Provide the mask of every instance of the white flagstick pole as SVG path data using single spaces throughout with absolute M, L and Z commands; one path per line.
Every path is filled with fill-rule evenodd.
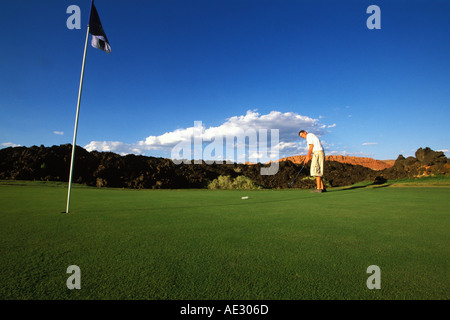
M 79 114 L 82 89 L 84 74 L 85 65 L 87 49 L 89 33 L 89 24 L 87 30 L 83 58 L 79 89 L 77 107 L 75 123 L 73 139 L 72 150 L 70 170 L 69 178 L 68 191 L 67 200 L 66 213 L 69 213 L 69 207 L 71 191 L 72 178 L 73 174 L 74 161 L 76 145 L 76 141 L 78 122 Z

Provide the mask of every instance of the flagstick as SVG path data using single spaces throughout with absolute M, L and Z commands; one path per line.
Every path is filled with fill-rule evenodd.
M 71 188 L 73 172 L 75 153 L 76 145 L 76 141 L 78 122 L 81 98 L 84 73 L 86 57 L 89 32 L 89 26 L 88 24 L 87 29 L 83 58 L 79 89 L 77 107 L 75 123 L 73 139 L 72 150 L 70 170 L 69 178 L 68 191 L 66 213 L 69 213 L 69 207 L 71 191 Z

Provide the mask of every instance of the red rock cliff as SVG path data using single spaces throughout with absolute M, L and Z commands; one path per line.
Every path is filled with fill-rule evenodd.
M 395 160 L 376 160 L 372 158 L 360 157 L 347 156 L 335 155 L 337 156 L 331 155 L 333 156 L 326 156 L 326 161 L 335 161 L 343 163 L 346 163 L 354 165 L 360 165 L 375 170 L 383 170 L 392 167 L 394 164 Z M 285 161 L 289 160 L 294 163 L 299 163 L 303 162 L 306 156 L 290 156 L 292 157 L 283 158 L 278 161 Z

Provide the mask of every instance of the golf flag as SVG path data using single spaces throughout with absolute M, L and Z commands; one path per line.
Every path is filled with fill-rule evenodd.
M 92 35 L 91 44 L 94 48 L 97 48 L 111 54 L 111 48 L 108 41 L 107 37 L 104 31 L 97 11 L 95 7 L 93 1 L 92 3 L 91 12 L 90 16 L 89 25 L 89 32 Z
M 94 0 L 92 0 L 91 7 L 91 11 L 89 19 L 89 24 L 87 28 L 85 40 L 83 59 L 81 71 L 80 82 L 78 94 L 77 108 L 76 113 L 74 131 L 72 147 L 72 151 L 70 167 L 68 189 L 66 211 L 66 213 L 69 213 L 69 208 L 71 192 L 71 187 L 73 175 L 74 164 L 76 145 L 76 141 L 80 106 L 83 82 L 85 66 L 86 56 L 88 44 L 89 32 L 92 36 L 91 45 L 95 48 L 97 48 L 108 53 L 111 53 L 111 49 L 108 40 L 101 24 L 99 16 L 97 11 L 94 5 Z

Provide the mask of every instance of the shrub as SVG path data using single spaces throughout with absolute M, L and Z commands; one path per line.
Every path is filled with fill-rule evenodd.
M 253 182 L 252 180 L 247 177 L 243 176 L 239 176 L 235 178 L 232 185 L 233 189 L 243 189 L 247 190 L 250 189 L 254 189 L 258 188 Z
M 233 179 L 229 176 L 220 176 L 216 179 L 215 179 L 208 184 L 208 189 L 242 189 L 246 190 L 255 189 L 260 189 L 260 187 L 255 184 L 252 180 L 247 177 L 243 176 L 239 176 L 234 179 Z

